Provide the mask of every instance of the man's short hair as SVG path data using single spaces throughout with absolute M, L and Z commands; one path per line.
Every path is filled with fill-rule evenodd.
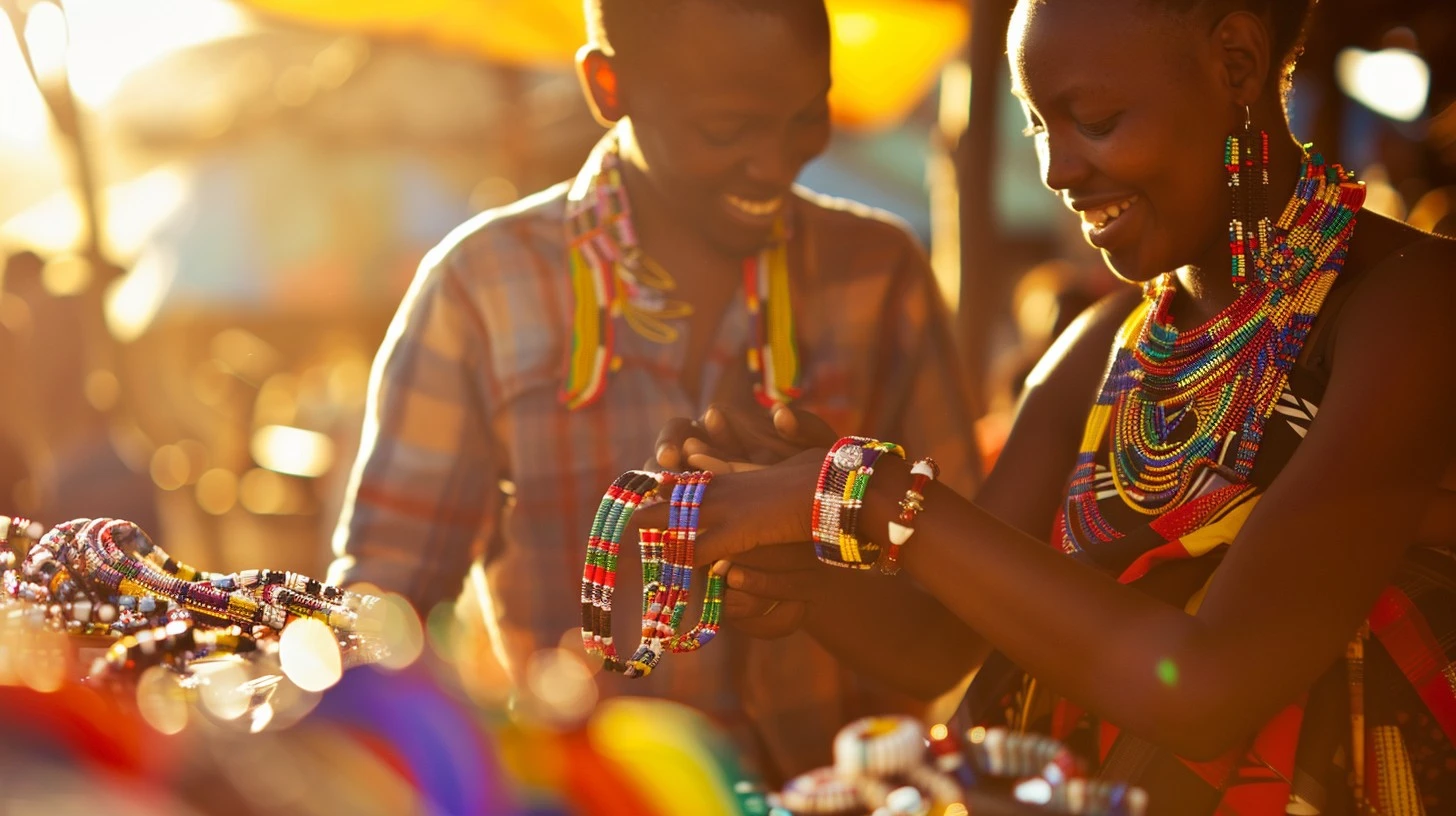
M 828 43 L 828 15 L 823 0 L 584 0 L 589 42 L 609 55 L 634 54 L 683 5 L 694 2 L 712 3 L 728 9 L 746 14 L 776 14 L 790 19 L 813 41 Z

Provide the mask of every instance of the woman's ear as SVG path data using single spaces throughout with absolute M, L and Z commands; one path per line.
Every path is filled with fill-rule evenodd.
M 1217 23 L 1212 33 L 1212 43 L 1216 51 L 1216 58 L 1222 70 L 1222 79 L 1237 105 L 1252 105 L 1270 85 L 1273 58 L 1268 28 L 1260 17 L 1248 11 L 1236 11 L 1230 13 Z
M 612 58 L 595 46 L 586 45 L 577 52 L 576 63 L 579 78 L 594 116 L 602 124 L 609 126 L 621 119 L 624 114 L 620 93 L 618 72 Z

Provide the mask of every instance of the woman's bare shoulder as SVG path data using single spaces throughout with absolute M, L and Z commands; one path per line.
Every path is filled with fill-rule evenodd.
M 1117 332 L 1142 298 L 1141 289 L 1130 285 L 1106 296 L 1080 314 L 1055 341 L 1028 376 L 1026 383 L 1028 389 L 1039 389 L 1060 394 L 1079 393 L 1095 386 L 1104 372 Z

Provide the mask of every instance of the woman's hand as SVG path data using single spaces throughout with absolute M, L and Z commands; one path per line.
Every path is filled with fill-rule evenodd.
M 724 601 L 723 613 L 725 623 L 754 637 L 768 639 L 783 637 L 799 629 L 807 618 L 810 606 L 830 596 L 831 569 L 820 563 L 814 555 L 812 544 L 804 543 L 764 547 L 745 554 L 733 563 L 727 574 L 728 589 Z

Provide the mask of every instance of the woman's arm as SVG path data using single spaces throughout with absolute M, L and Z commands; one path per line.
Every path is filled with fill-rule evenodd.
M 1168 606 L 1044 546 L 1043 538 L 933 484 L 903 560 L 910 577 L 946 610 L 1048 685 L 1105 719 L 1192 759 L 1213 757 L 1234 746 L 1310 685 L 1339 655 L 1394 571 L 1456 447 L 1456 428 L 1449 411 L 1456 398 L 1456 369 L 1447 358 L 1456 345 L 1455 251 L 1445 242 L 1421 247 L 1374 270 L 1344 311 L 1335 370 L 1318 417 L 1297 452 L 1261 500 L 1231 546 L 1195 617 Z M 814 479 L 812 464 L 793 462 L 755 474 L 729 475 L 722 498 L 744 497 L 733 509 L 740 523 L 724 525 L 705 555 L 719 558 L 752 544 L 751 526 L 789 493 L 806 494 Z M 901 619 L 897 639 L 881 632 L 855 652 L 862 665 L 878 662 L 912 673 L 937 647 L 924 633 L 941 629 Z M 907 464 L 881 459 L 861 513 L 864 531 L 885 529 L 909 480 Z M 852 598 L 841 606 L 860 613 L 855 622 L 895 613 L 875 596 L 855 608 Z M 802 535 L 806 519 L 777 530 Z
M 803 625 L 826 647 L 851 666 L 898 689 L 924 699 L 935 698 L 960 682 L 979 665 L 989 649 L 982 638 L 939 600 L 909 581 L 885 579 L 875 571 L 855 572 L 827 567 L 815 562 L 807 546 L 799 546 L 796 559 L 781 549 L 767 565 L 754 554 L 735 558 L 724 619 L 763 637 Z M 1067 329 L 1029 378 L 1011 434 L 996 465 L 978 493 L 977 501 L 986 511 L 1007 520 L 1025 536 L 1044 541 L 1050 534 L 1056 508 L 1073 466 L 1085 416 L 1103 374 L 1115 332 L 1138 299 L 1138 291 L 1130 287 L 1090 308 Z M 823 451 L 798 461 L 799 479 L 816 478 Z M 786 512 L 805 511 L 810 503 L 802 488 L 790 488 L 783 496 L 794 506 Z M 767 621 L 758 618 L 771 601 L 788 601 L 773 609 Z M 703 546 L 712 552 L 714 534 L 707 532 Z
M 992 513 L 932 487 L 903 562 L 909 574 L 960 618 L 1046 684 L 1111 722 L 1193 759 L 1218 755 L 1251 733 L 1313 682 L 1338 656 L 1392 575 L 1456 449 L 1456 427 L 1449 407 L 1456 401 L 1456 367 L 1447 359 L 1456 345 L 1455 251 L 1444 244 L 1393 261 L 1375 272 L 1348 305 L 1337 351 L 1338 362 L 1317 419 L 1295 455 L 1260 501 L 1227 554 L 1196 616 L 1184 614 L 1052 550 Z M 884 528 L 909 477 L 897 462 L 872 480 L 863 516 L 867 531 Z

